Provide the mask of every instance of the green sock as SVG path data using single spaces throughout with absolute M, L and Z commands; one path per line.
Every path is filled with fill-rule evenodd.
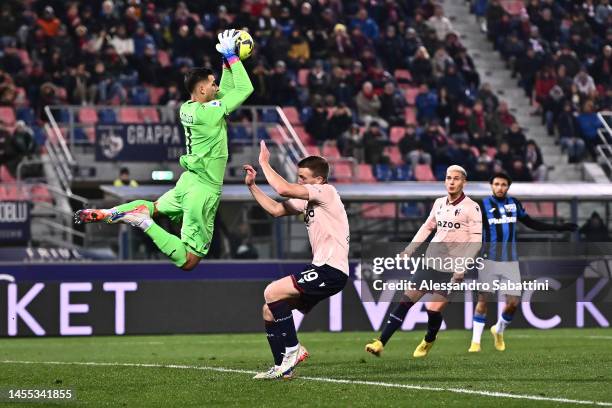
M 149 228 L 145 232 L 153 241 L 158 248 L 167 256 L 171 259 L 176 266 L 180 268 L 187 262 L 187 252 L 185 246 L 179 238 L 171 234 L 153 222 Z
M 142 205 L 146 205 L 149 211 L 150 216 L 153 216 L 154 212 L 154 203 L 150 201 L 142 200 L 136 200 L 131 202 L 130 202 L 114 207 L 118 212 L 127 212 L 132 210 Z

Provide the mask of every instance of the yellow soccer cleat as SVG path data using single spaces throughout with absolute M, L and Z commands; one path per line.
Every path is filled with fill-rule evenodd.
M 433 346 L 434 342 L 428 342 L 423 339 L 419 345 L 418 345 L 413 354 L 413 357 L 418 358 L 426 357 L 429 351 Z
M 470 347 L 468 351 L 470 353 L 474 353 L 479 352 L 481 351 L 481 347 L 479 343 L 472 342 Z
M 494 345 L 496 350 L 500 351 L 504 351 L 506 348 L 503 336 L 503 333 L 497 333 L 495 326 L 490 327 L 490 331 L 494 339 Z
M 380 357 L 384 348 L 384 346 L 382 342 L 378 339 L 374 339 L 373 342 L 366 345 L 365 350 L 366 351 L 376 356 L 376 357 Z

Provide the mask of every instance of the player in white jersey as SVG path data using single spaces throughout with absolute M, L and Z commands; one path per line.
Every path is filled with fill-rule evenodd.
M 412 355 L 417 358 L 426 356 L 433 345 L 442 323 L 442 312 L 448 302 L 449 291 L 435 291 L 418 290 L 423 283 L 440 284 L 447 284 L 452 281 L 458 282 L 463 279 L 464 271 L 448 266 L 459 263 L 435 262 L 442 259 L 460 259 L 475 258 L 481 248 L 482 228 L 482 218 L 479 205 L 464 194 L 463 189 L 467 181 L 467 173 L 462 167 L 454 165 L 447 168 L 445 186 L 448 194 L 435 200 L 428 218 L 401 255 L 411 257 L 420 245 L 427 239 L 431 232 L 436 231 L 425 255 L 427 261 L 439 265 L 434 269 L 430 268 L 417 270 L 411 277 L 415 289 L 404 292 L 401 300 L 387 318 L 379 338 L 366 345 L 366 351 L 376 356 L 380 356 L 388 340 L 401 325 L 410 308 L 427 293 L 432 293 L 431 301 L 426 304 L 428 319 L 427 333 Z
M 327 182 L 330 167 L 324 158 L 317 156 L 310 156 L 298 162 L 298 183 L 290 183 L 272 169 L 269 163 L 270 154 L 263 140 L 258 162 L 270 186 L 280 195 L 291 199 L 283 202 L 279 202 L 267 196 L 255 183 L 256 172 L 250 164 L 243 166 L 246 172 L 245 183 L 260 206 L 274 217 L 303 214 L 313 254 L 312 264 L 307 266 L 305 270 L 272 282 L 266 288 L 264 292 L 265 303 L 263 307 L 263 316 L 268 340 L 274 359 L 274 366 L 266 372 L 259 373 L 254 378 L 265 379 L 288 378 L 292 376 L 295 366 L 308 357 L 308 352 L 298 341 L 292 314 L 294 308 L 306 314 L 319 302 L 341 291 L 348 280 L 349 225 L 344 206 L 336 189 Z

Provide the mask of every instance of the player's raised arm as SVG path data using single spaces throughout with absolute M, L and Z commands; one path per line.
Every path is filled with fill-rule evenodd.
M 227 63 L 227 68 L 224 68 L 224 76 L 227 76 L 226 69 L 230 70 L 231 79 L 233 83 L 233 88 L 226 90 L 221 87 L 222 94 L 221 105 L 227 115 L 235 110 L 250 96 L 254 89 L 249 77 L 242 63 L 236 53 L 236 39 L 239 34 L 239 30 L 229 29 L 218 35 L 219 42 L 216 46 L 217 51 L 221 53 Z M 230 77 L 225 80 L 229 83 Z
M 255 170 L 251 165 L 244 165 L 243 167 L 246 173 L 245 178 L 245 184 L 248 186 L 249 190 L 254 198 L 263 209 L 271 215 L 275 217 L 279 217 L 289 215 L 296 215 L 301 212 L 286 202 L 282 203 L 275 200 L 269 197 L 256 185 L 255 180 L 257 172 Z
M 274 190 L 280 195 L 284 197 L 301 199 L 305 200 L 309 200 L 309 192 L 307 188 L 302 185 L 294 183 L 290 183 L 286 180 L 273 169 L 269 163 L 270 153 L 264 141 L 260 141 L 260 148 L 259 163 L 265 176 L 267 181 Z
M 222 99 L 227 93 L 234 89 L 234 84 L 233 75 L 230 66 L 225 57 L 222 57 L 223 64 L 222 73 L 219 85 L 219 89 L 217 93 L 217 97 Z

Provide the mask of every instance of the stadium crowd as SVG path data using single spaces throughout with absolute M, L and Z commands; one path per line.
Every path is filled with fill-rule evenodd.
M 608 0 L 567 1 L 549 0 L 528 0 L 524 7 L 509 9 L 499 0 L 474 2 L 474 10 L 477 15 L 485 16 L 488 38 L 505 59 L 527 95 L 537 108 L 534 113 L 540 114 L 551 136 L 556 135 L 560 144 L 568 153 L 570 162 L 579 162 L 587 151 L 594 159 L 596 155 L 595 146 L 601 142 L 596 130 L 601 126 L 596 115 L 596 111 L 609 110 L 612 106 L 612 7 Z
M 412 0 L 376 2 L 328 0 L 301 2 L 293 0 L 241 0 L 188 3 L 163 0 L 89 1 L 5 1 L 0 6 L 0 105 L 16 107 L 17 117 L 35 129 L 44 120 L 43 107 L 50 104 L 151 104 L 176 105 L 186 97 L 182 84 L 183 73 L 192 66 L 205 66 L 220 71 L 220 62 L 214 48 L 217 32 L 228 27 L 247 27 L 257 43 L 255 55 L 246 63 L 256 91 L 248 103 L 296 106 L 300 119 L 316 145 L 336 145 L 342 154 L 375 166 L 408 165 L 404 178 L 413 178 L 417 167 L 424 165 L 431 170 L 416 179 L 440 178 L 449 163 L 463 165 L 475 180 L 485 180 L 492 171 L 505 170 L 518 181 L 544 180 L 547 172 L 538 146 L 526 137 L 505 102 L 498 99 L 488 84 L 481 84 L 473 62 L 440 5 L 432 0 Z M 603 103 L 601 97 L 587 101 L 581 96 L 585 111 L 573 123 L 574 134 L 563 134 L 563 142 L 570 152 L 580 151 L 580 141 L 593 122 L 580 117 Z M 515 66 L 528 90 L 542 88 L 540 73 L 526 74 L 523 54 L 515 52 Z M 549 123 L 563 123 L 563 110 L 540 98 Z M 487 8 L 488 32 L 502 34 L 503 17 L 496 20 L 493 1 Z M 528 8 L 531 13 L 540 13 L 540 2 L 533 0 Z M 609 62 L 597 60 L 592 64 L 609 70 Z M 595 75 L 600 86 L 610 75 Z M 151 87 L 164 90 L 154 97 Z M 572 111 L 578 105 L 570 97 Z M 589 149 L 594 145 L 585 137 Z

